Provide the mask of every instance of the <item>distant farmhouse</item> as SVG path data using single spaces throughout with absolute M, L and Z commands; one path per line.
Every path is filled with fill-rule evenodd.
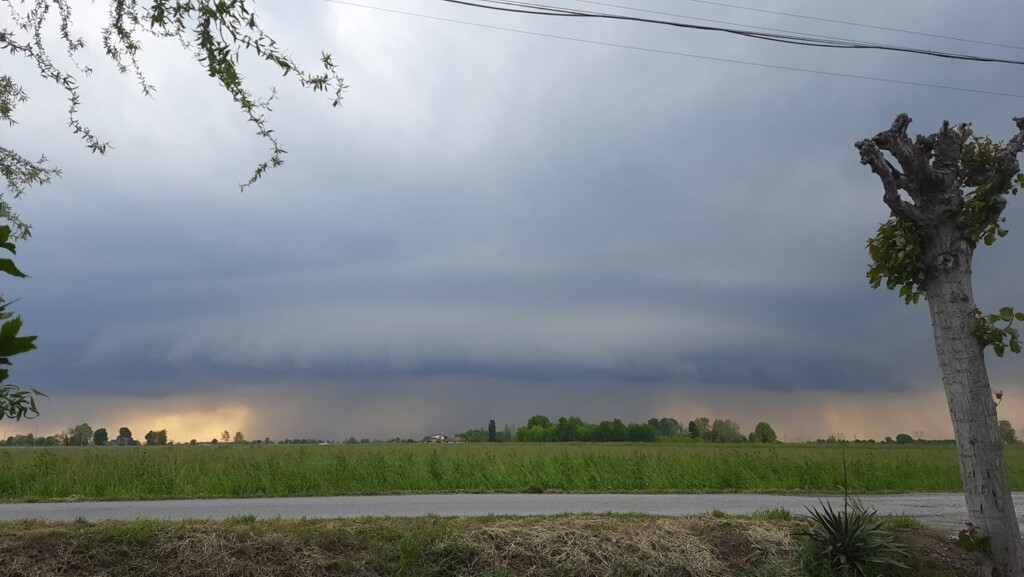
M 441 443 L 445 444 L 456 443 L 461 443 L 466 442 L 464 438 L 458 435 L 452 436 L 448 436 L 442 433 L 436 434 L 423 438 L 423 442 L 430 443 Z
M 140 445 L 139 441 L 135 440 L 131 437 L 127 437 L 119 436 L 114 441 L 106 443 L 107 445 L 120 446 L 135 446 Z

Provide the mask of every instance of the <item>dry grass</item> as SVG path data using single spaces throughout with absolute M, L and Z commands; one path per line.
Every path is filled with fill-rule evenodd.
M 55 524 L 35 522 L 0 524 L 0 575 L 15 577 L 87 576 L 168 576 L 252 577 L 303 576 L 399 577 L 410 576 L 556 577 L 581 576 L 659 577 L 793 577 L 803 575 L 800 568 L 801 546 L 790 537 L 798 521 L 770 521 L 739 518 L 683 518 L 628 515 L 569 515 L 550 517 L 441 518 L 269 521 L 242 518 L 222 522 L 200 521 L 173 522 L 151 521 Z M 932 534 L 913 533 L 912 548 L 942 556 L 942 565 L 927 566 L 910 576 L 961 575 L 954 562 L 961 555 Z

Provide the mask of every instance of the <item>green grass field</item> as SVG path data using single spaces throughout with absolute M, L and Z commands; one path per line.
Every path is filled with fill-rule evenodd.
M 843 482 L 843 450 L 838 446 L 802 445 L 622 444 L 515 444 L 304 446 L 205 446 L 50 448 L 0 448 L 0 501 L 86 500 L 470 492 L 691 493 L 719 492 L 840 493 Z M 953 445 L 903 446 L 847 445 L 845 451 L 850 492 L 859 493 L 962 490 Z M 1008 448 L 1009 478 L 1014 489 L 1024 489 L 1024 447 Z

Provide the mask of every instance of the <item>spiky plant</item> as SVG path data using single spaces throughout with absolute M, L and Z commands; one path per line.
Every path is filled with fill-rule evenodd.
M 820 568 L 824 567 L 832 574 L 847 577 L 875 577 L 870 571 L 886 567 L 907 568 L 898 559 L 906 555 L 905 547 L 896 541 L 892 533 L 884 529 L 874 510 L 858 508 L 851 511 L 847 506 L 836 512 L 828 502 L 820 502 L 821 509 L 808 509 L 810 524 L 808 528 L 796 533 L 809 539 L 814 554 L 810 560 L 811 565 Z

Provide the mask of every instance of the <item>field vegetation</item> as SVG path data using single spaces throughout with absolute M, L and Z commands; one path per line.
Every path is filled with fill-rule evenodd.
M 343 445 L 322 446 L 270 445 L 14 448 L 0 449 L 0 501 L 90 500 L 474 492 L 675 493 L 755 492 L 782 493 L 842 493 L 844 453 L 850 492 L 863 494 L 916 491 L 961 491 L 961 482 L 953 445 L 842 445 L 659 443 L 651 444 L 489 443 L 449 445 L 411 444 Z M 1024 447 L 1008 447 L 1009 472 L 1014 489 L 1024 489 Z
M 729 577 L 821 577 L 814 568 L 815 549 L 795 536 L 807 521 L 724 517 L 677 518 L 633 515 L 574 515 L 547 517 L 421 518 L 332 520 L 257 520 L 249 516 L 223 521 L 151 521 L 52 524 L 36 522 L 0 523 L 0 553 L 4 560 L 4 574 L 16 577 L 47 575 L 250 576 L 384 576 L 564 577 L 578 575 Z M 977 559 L 931 532 L 914 529 L 895 534 L 907 553 L 907 567 L 886 567 L 888 577 L 959 577 L 973 574 Z

